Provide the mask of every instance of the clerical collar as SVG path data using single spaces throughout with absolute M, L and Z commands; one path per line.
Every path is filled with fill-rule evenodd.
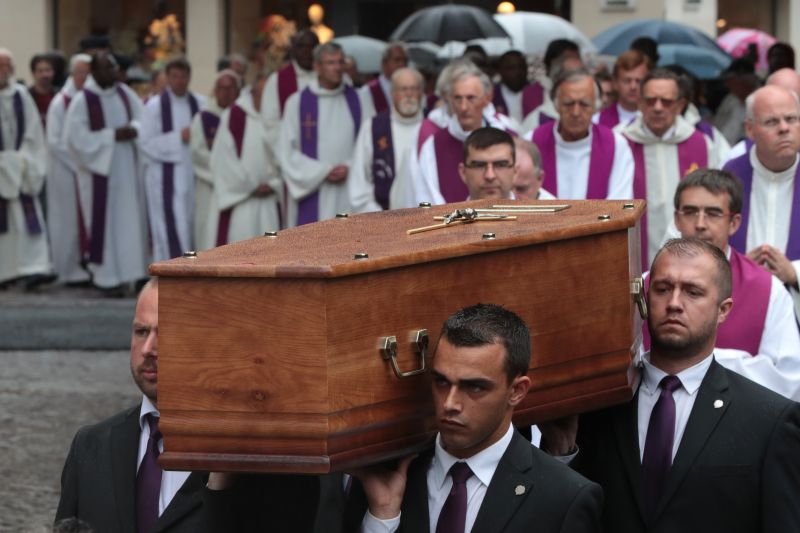
M 140 410 L 139 419 L 140 429 L 143 429 L 145 424 L 147 424 L 145 417 L 149 414 L 154 414 L 156 417 L 160 417 L 160 414 L 156 407 L 149 398 L 143 395 L 142 402 Z
M 498 464 L 512 440 L 514 429 L 510 423 L 507 431 L 497 442 L 464 460 L 475 475 L 485 486 L 489 486 Z M 434 455 L 431 464 L 433 482 L 435 486 L 439 488 L 443 486 L 450 468 L 460 460 L 443 449 L 441 442 L 441 436 L 437 434 Z
M 461 140 L 463 142 L 468 137 L 471 132 L 464 131 L 459 121 L 457 116 L 454 114 L 449 116 L 448 125 L 447 124 L 448 131 L 451 135 L 457 139 Z M 486 126 L 489 122 L 484 115 L 482 118 L 482 123 L 480 127 Z
M 109 94 L 115 93 L 116 89 L 117 82 L 112 83 L 109 87 L 105 88 L 99 86 L 94 79 L 90 77 L 91 78 L 87 78 L 87 81 L 84 87 L 85 88 L 97 93 L 108 95 Z
M 755 172 L 759 175 L 764 177 L 767 181 L 774 182 L 784 182 L 793 180 L 797 169 L 798 161 L 798 156 L 796 156 L 793 164 L 788 168 L 779 172 L 775 172 L 766 168 L 757 157 L 755 144 L 750 151 L 750 162 Z
M 320 96 L 333 96 L 341 94 L 344 92 L 345 82 L 343 81 L 336 87 L 332 89 L 327 89 L 322 87 L 319 83 L 318 77 L 316 77 L 308 84 L 312 91 Z
M 313 68 L 312 70 L 307 70 L 302 67 L 294 60 L 291 61 L 292 64 L 296 74 L 300 76 L 310 76 L 314 74 Z
M 680 379 L 682 386 L 688 394 L 693 395 L 697 392 L 713 360 L 713 352 L 708 354 L 705 358 L 698 363 L 684 370 L 675 375 Z M 643 366 L 641 387 L 650 395 L 655 394 L 662 379 L 669 374 L 654 366 L 650 361 L 650 352 L 648 351 L 642 358 Z
M 663 135 L 659 136 L 654 133 L 649 128 L 643 120 L 642 122 L 642 129 L 647 136 L 664 141 L 668 141 L 674 137 L 676 130 L 675 124 L 668 129 Z

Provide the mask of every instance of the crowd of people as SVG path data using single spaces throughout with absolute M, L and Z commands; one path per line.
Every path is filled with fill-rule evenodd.
M 545 75 L 531 80 L 526 55 L 511 50 L 492 63 L 474 49 L 443 67 L 430 95 L 425 77 L 410 65 L 402 42 L 387 45 L 378 77 L 358 88 L 345 70 L 346 55 L 336 42 L 320 44 L 314 32 L 303 30 L 294 35 L 287 64 L 269 76 L 259 72 L 247 86 L 247 60 L 237 54 L 221 60 L 211 96 L 190 91 L 191 65 L 180 57 L 167 62 L 162 87 L 143 100 L 121 81 L 115 55 L 103 50 L 73 56 L 65 85 L 57 92 L 47 87 L 47 56 L 30 61 L 36 82 L 30 90 L 13 82 L 14 62 L 10 51 L 0 51 L 0 282 L 32 288 L 46 282 L 91 284 L 114 295 L 146 280 L 149 263 L 352 212 L 366 212 L 477 199 L 646 199 L 648 208 L 641 222 L 642 269 L 651 268 L 641 387 L 633 402 L 584 417 L 543 425 L 533 439 L 558 462 L 521 441 L 510 425 L 512 409 L 527 392 L 528 330 L 512 312 L 491 306 L 461 309 L 445 323 L 432 371 L 440 437 L 425 458 L 401 461 L 396 469 L 358 471 L 360 503 L 353 528 L 330 525 L 330 490 L 338 495 L 336 513 L 351 505 L 349 478 L 259 476 L 246 481 L 224 474 L 158 473 L 157 495 L 140 488 L 137 476 L 160 446 L 157 425 L 157 282 L 150 282 L 138 299 L 131 352 L 133 373 L 144 402 L 106 422 L 78 433 L 65 467 L 59 518 L 78 517 L 102 531 L 171 520 L 177 532 L 215 523 L 219 530 L 332 531 L 443 531 L 442 515 L 454 531 L 524 531 L 534 524 L 542 531 L 596 531 L 602 522 L 609 531 L 792 531 L 800 528 L 797 506 L 800 378 L 800 184 L 800 78 L 785 45 L 780 45 L 763 86 L 748 59 L 734 61 L 722 76 L 728 92 L 712 118 L 699 83 L 683 66 L 658 67 L 654 42 L 637 39 L 606 74 L 586 67 L 575 42 L 553 40 L 544 57 Z M 111 487 L 108 471 L 91 459 L 115 462 L 121 456 L 107 447 L 117 438 L 133 458 Z M 668 440 L 652 426 L 664 417 L 672 424 Z M 131 501 L 106 501 L 121 485 Z M 512 510 L 497 485 L 519 497 Z M 469 464 L 468 473 L 449 470 L 452 465 Z M 569 462 L 591 482 L 558 463 Z M 491 525 L 502 514 L 505 526 Z

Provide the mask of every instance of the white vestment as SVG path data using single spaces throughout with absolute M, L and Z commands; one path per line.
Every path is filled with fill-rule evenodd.
M 317 159 L 312 159 L 301 152 L 301 134 L 305 134 L 307 130 L 301 126 L 300 107 L 301 90 L 294 94 L 287 101 L 281 126 L 278 153 L 283 177 L 289 192 L 286 223 L 289 228 L 297 224 L 298 202 L 319 191 L 318 220 L 333 218 L 337 213 L 352 211 L 346 181 L 334 183 L 325 179 L 336 165 L 345 165 L 351 170 L 356 137 L 361 124 L 355 124 L 344 93 L 344 83 L 331 90 L 321 88 L 315 79 L 308 87 L 318 97 L 317 140 Z M 364 109 L 363 98 L 359 97 L 361 109 Z
M 437 157 L 435 146 L 434 137 L 430 136 L 424 143 L 418 154 L 412 150 L 409 166 L 409 175 L 406 181 L 408 187 L 406 208 L 417 206 L 422 202 L 430 202 L 433 206 L 447 203 L 440 190 Z M 463 142 L 471 132 L 464 131 L 456 116 L 450 115 L 448 119 L 446 128 L 450 135 Z M 507 125 L 497 121 L 495 114 L 489 115 L 484 112 L 484 122 L 481 127 L 489 126 L 505 130 Z M 457 161 L 463 160 L 463 154 L 459 154 Z
M 280 227 L 280 194 L 283 184 L 267 162 L 266 137 L 260 113 L 253 108 L 251 99 L 240 99 L 234 104 L 246 112 L 246 119 L 240 157 L 237 153 L 236 143 L 230 127 L 231 106 L 223 112 L 211 153 L 210 166 L 214 184 L 212 206 L 207 221 L 205 242 L 216 243 L 220 214 L 227 209 L 232 209 L 226 242 L 231 243 L 263 235 L 265 231 L 277 231 Z M 266 196 L 253 196 L 253 192 L 262 184 L 267 184 L 274 191 Z
M 376 107 L 370 86 L 365 84 L 357 90 L 360 94 L 361 100 L 365 104 L 364 115 L 364 120 L 374 117 L 377 114 Z M 390 108 L 392 107 L 391 85 L 391 81 L 388 79 L 381 73 L 377 79 L 386 101 Z
M 89 274 L 81 265 L 80 232 L 77 192 L 76 166 L 68 149 L 64 132 L 65 119 L 68 106 L 77 91 L 70 76 L 63 88 L 52 100 L 47 113 L 47 129 L 48 159 L 46 185 L 48 198 L 47 207 L 48 230 L 54 269 L 61 282 L 81 282 L 89 279 Z
M 577 200 L 586 199 L 588 188 L 591 155 L 592 131 L 590 127 L 588 136 L 576 141 L 564 141 L 559 133 L 557 124 L 553 131 L 556 143 L 556 166 L 558 199 Z M 615 146 L 614 151 L 614 157 L 609 178 L 607 199 L 633 199 L 633 182 L 634 162 L 628 142 L 619 133 L 614 133 Z M 533 131 L 523 137 L 533 143 Z
M 115 130 L 126 125 L 138 128 L 142 113 L 142 106 L 138 97 L 133 91 L 122 83 L 102 90 L 92 79 L 86 81 L 85 89 L 98 94 L 103 112 L 105 128 L 91 132 L 85 95 L 79 92 L 69 105 L 65 125 L 65 132 L 67 144 L 77 168 L 80 199 L 88 234 L 91 235 L 93 188 L 93 174 L 107 177 L 107 193 L 102 263 L 90 263 L 94 284 L 103 288 L 109 288 L 146 277 L 149 254 L 144 192 L 136 140 L 115 141 Z M 125 105 L 117 90 L 117 86 L 126 93 L 132 116 L 129 120 Z
M 194 241 L 196 250 L 205 250 L 215 246 L 215 241 L 206 239 L 208 220 L 210 213 L 214 185 L 210 165 L 211 149 L 206 139 L 202 121 L 202 113 L 197 113 L 191 122 L 190 142 L 189 142 L 195 179 L 194 234 Z M 204 111 L 219 117 L 224 110 L 218 106 L 215 98 L 210 98 Z
M 746 251 L 750 251 L 763 244 L 771 245 L 785 253 L 788 247 L 792 208 L 800 209 L 800 206 L 793 206 L 793 198 L 794 188 L 800 184 L 795 184 L 795 174 L 797 170 L 798 157 L 791 167 L 781 172 L 775 173 L 763 166 L 756 155 L 755 145 L 750 150 L 750 161 L 753 168 L 753 177 L 750 201 L 749 220 L 747 230 Z M 800 293 L 793 288 L 789 291 L 794 301 L 796 315 L 800 322 Z M 798 280 L 800 280 L 800 259 L 791 261 Z M 738 231 L 744 231 L 743 227 Z
M 535 129 L 544 123 L 542 120 L 542 115 L 545 115 L 554 120 L 558 120 L 559 114 L 554 104 L 549 95 L 549 90 L 545 95 L 544 102 L 538 107 L 529 113 L 523 120 L 519 131 L 528 132 Z
M 389 209 L 408 207 L 405 181 L 408 179 L 408 169 L 411 153 L 415 148 L 422 118 L 421 112 L 412 117 L 402 117 L 391 107 L 391 133 L 394 158 L 394 177 L 390 191 Z M 363 123 L 356 145 L 351 172 L 347 180 L 350 202 L 354 212 L 380 211 L 382 208 L 375 198 L 374 187 L 375 179 L 373 175 L 373 145 L 372 120 Z
M 181 130 L 191 125 L 192 117 L 188 94 L 178 97 L 167 88 L 166 92 L 171 102 L 172 128 L 168 133 L 163 133 L 162 118 L 161 95 L 151 98 L 144 107 L 141 129 L 140 146 L 146 160 L 144 179 L 153 249 L 154 261 L 167 260 L 193 247 L 194 178 L 189 144 L 182 141 Z M 174 165 L 171 205 L 178 242 L 178 250 L 170 250 L 164 187 L 164 163 Z M 195 94 L 199 110 L 205 106 L 205 97 Z
M 44 184 L 47 158 L 45 140 L 40 116 L 35 104 L 27 89 L 21 85 L 11 83 L 0 91 L 0 128 L 3 144 L 0 153 L 0 198 L 6 201 L 6 215 L 7 230 L 0 234 L 0 282 L 11 280 L 21 276 L 49 273 L 52 269 L 50 263 L 45 222 L 42 209 L 38 198 Z M 37 234 L 32 234 L 27 226 L 20 194 L 30 197 L 41 231 Z M 20 93 L 24 118 L 24 129 L 19 149 L 15 149 L 18 127 L 14 106 L 14 93 Z
M 678 145 L 689 138 L 697 130 L 687 121 L 678 115 L 674 124 L 662 137 L 658 137 L 645 126 L 642 117 L 638 117 L 630 124 L 622 130 L 623 135 L 633 141 L 644 145 L 643 153 L 644 157 L 646 182 L 648 238 L 647 263 L 650 264 L 660 246 L 661 241 L 669 224 L 673 220 L 674 206 L 674 194 L 677 186 L 682 177 L 679 170 Z M 719 163 L 709 138 L 704 135 L 708 157 L 708 168 L 719 168 Z

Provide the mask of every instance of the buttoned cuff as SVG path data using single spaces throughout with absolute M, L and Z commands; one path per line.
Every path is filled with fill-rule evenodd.
M 400 516 L 385 520 L 374 517 L 367 509 L 367 511 L 362 522 L 361 533 L 393 533 L 399 528 L 400 520 Z

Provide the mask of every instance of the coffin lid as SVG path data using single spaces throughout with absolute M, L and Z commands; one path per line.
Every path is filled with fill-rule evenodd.
M 526 201 L 477 200 L 425 208 L 402 209 L 337 218 L 280 231 L 276 237 L 263 236 L 200 252 L 193 258 L 182 257 L 153 264 L 149 269 L 152 275 L 171 277 L 256 277 L 279 278 L 333 278 L 494 251 L 621 230 L 633 227 L 644 212 L 644 200 Z M 484 208 L 499 204 L 510 205 L 571 205 L 568 209 L 553 213 L 521 214 L 513 221 L 489 222 L 485 221 L 450 226 L 446 228 L 407 236 L 406 230 L 438 223 L 432 219 L 466 207 Z M 481 237 L 488 232 L 495 233 L 496 239 L 486 240 Z M 368 253 L 368 259 L 354 259 L 358 253 Z M 602 215 L 611 215 L 608 219 L 600 220 Z

